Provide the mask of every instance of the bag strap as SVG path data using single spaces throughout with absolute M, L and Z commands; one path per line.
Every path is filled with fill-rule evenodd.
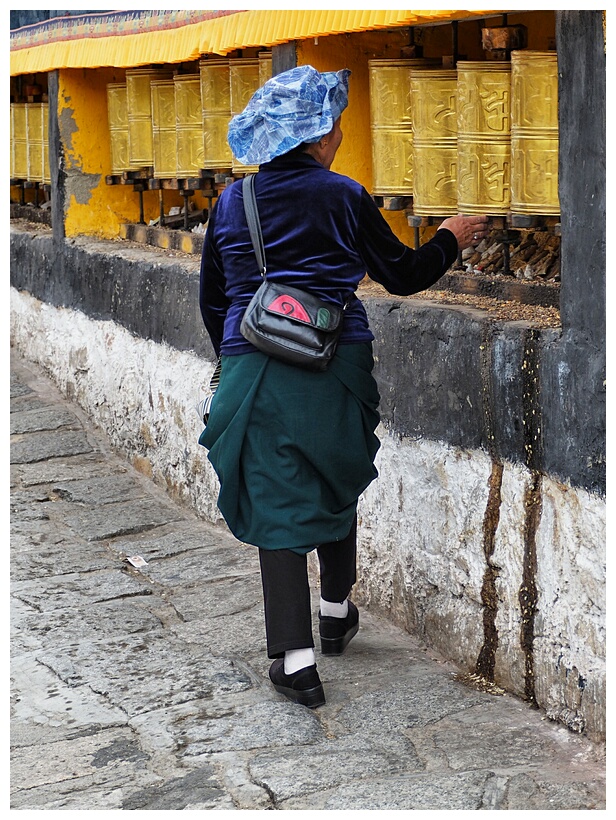
M 264 246 L 254 188 L 254 184 L 255 174 L 248 174 L 243 179 L 242 188 L 244 208 L 251 238 L 260 272 L 263 278 L 266 279 L 266 266 Z

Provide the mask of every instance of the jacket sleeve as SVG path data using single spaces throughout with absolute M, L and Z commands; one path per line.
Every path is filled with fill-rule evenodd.
M 220 349 L 223 337 L 224 324 L 229 304 L 225 289 L 225 281 L 220 253 L 217 248 L 214 235 L 215 231 L 216 205 L 209 218 L 202 251 L 200 276 L 200 308 L 202 317 L 216 355 L 220 356 Z
M 458 245 L 454 234 L 446 229 L 439 229 L 433 238 L 416 250 L 405 245 L 395 235 L 367 191 L 363 189 L 360 205 L 358 225 L 358 250 L 366 266 L 368 276 L 385 287 L 388 292 L 397 295 L 408 295 L 422 291 L 434 284 L 451 266 L 457 257 Z

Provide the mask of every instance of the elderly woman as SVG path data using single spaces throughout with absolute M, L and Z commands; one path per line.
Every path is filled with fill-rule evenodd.
M 356 579 L 356 514 L 358 497 L 377 476 L 374 461 L 379 445 L 377 435 L 379 394 L 372 373 L 372 336 L 364 307 L 354 292 L 366 274 L 393 294 L 408 295 L 432 286 L 454 262 L 459 251 L 486 236 L 487 218 L 457 216 L 444 220 L 433 238 L 417 250 L 407 247 L 393 233 L 366 190 L 356 181 L 329 170 L 342 141 L 341 114 L 347 105 L 349 70 L 321 73 L 306 64 L 283 73 L 266 82 L 229 126 L 228 139 L 235 156 L 246 165 L 259 165 L 254 187 L 262 226 L 268 280 L 302 288 L 335 305 L 345 307 L 343 328 L 334 357 L 325 372 L 312 372 L 264 355 L 249 343 L 240 331 L 242 316 L 262 281 L 245 216 L 241 180 L 231 185 L 219 197 L 208 224 L 202 255 L 200 305 L 205 326 L 221 363 L 220 381 L 201 441 L 220 480 L 218 506 L 231 531 L 240 541 L 258 547 L 263 587 L 268 658 L 274 659 L 268 674 L 276 690 L 296 702 L 312 708 L 325 703 L 324 690 L 316 668 L 306 554 L 316 549 L 320 568 L 319 634 L 322 654 L 340 655 L 359 628 L 358 610 L 348 597 Z

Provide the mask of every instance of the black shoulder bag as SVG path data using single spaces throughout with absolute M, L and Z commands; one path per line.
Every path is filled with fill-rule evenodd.
M 316 371 L 325 370 L 334 354 L 343 324 L 343 309 L 322 300 L 300 289 L 267 280 L 264 247 L 254 189 L 254 173 L 243 178 L 243 199 L 249 230 L 263 281 L 246 309 L 240 328 L 241 334 L 257 348 L 268 355 L 294 365 Z

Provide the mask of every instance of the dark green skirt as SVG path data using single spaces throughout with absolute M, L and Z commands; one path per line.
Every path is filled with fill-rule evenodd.
M 327 371 L 315 373 L 279 362 L 259 352 L 223 357 L 220 383 L 213 400 L 208 423 L 198 441 L 204 446 L 220 481 L 218 506 L 232 533 L 241 541 L 266 549 L 290 549 L 304 554 L 319 545 L 346 538 L 355 517 L 358 497 L 378 474 L 373 462 L 380 444 L 374 432 L 379 422 L 377 385 L 371 374 L 373 364 L 371 344 L 340 345 Z

